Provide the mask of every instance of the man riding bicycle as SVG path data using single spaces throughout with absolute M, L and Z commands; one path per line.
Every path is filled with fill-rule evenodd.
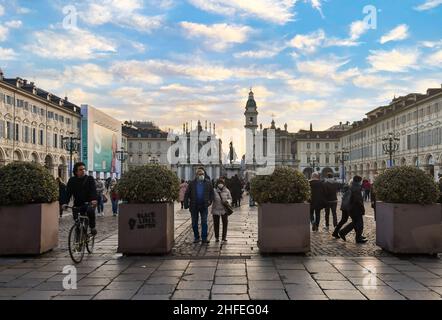
M 68 204 L 72 196 L 74 197 L 74 202 L 73 217 L 75 222 L 78 218 L 78 214 L 87 214 L 92 235 L 96 235 L 97 233 L 95 226 L 95 208 L 97 204 L 97 194 L 95 180 L 92 176 L 86 175 L 85 163 L 79 162 L 74 165 L 73 172 L 74 176 L 70 178 L 67 185 L 66 196 L 63 205 L 63 209 L 68 208 Z

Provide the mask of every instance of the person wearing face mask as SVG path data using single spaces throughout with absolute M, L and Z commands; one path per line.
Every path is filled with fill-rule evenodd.
M 212 208 L 212 213 L 214 225 L 214 230 L 216 241 L 219 242 L 219 235 L 220 219 L 222 219 L 222 226 L 223 224 L 222 233 L 222 241 L 225 242 L 228 240 L 226 238 L 227 234 L 228 220 L 228 216 L 225 211 L 223 204 L 224 202 L 228 202 L 230 206 L 232 202 L 232 197 L 230 192 L 228 188 L 226 187 L 224 179 L 218 179 L 216 184 L 216 188 L 214 194 L 214 200 Z
M 346 225 L 338 234 L 346 242 L 346 235 L 354 228 L 356 235 L 356 243 L 365 243 L 368 241 L 362 236 L 363 230 L 363 215 L 365 214 L 364 201 L 362 195 L 362 178 L 359 176 L 354 176 L 353 181 L 350 188 L 351 192 L 350 201 L 349 212 L 352 222 Z
M 200 241 L 199 226 L 199 216 L 201 216 L 201 233 L 202 243 L 209 243 L 208 236 L 208 226 L 207 222 L 208 214 L 208 208 L 212 203 L 214 199 L 214 191 L 210 180 L 206 179 L 205 172 L 202 168 L 198 168 L 196 172 L 196 177 L 189 185 L 186 191 L 184 199 L 184 208 L 190 210 L 192 219 L 192 226 L 194 234 L 194 243 L 198 243 Z

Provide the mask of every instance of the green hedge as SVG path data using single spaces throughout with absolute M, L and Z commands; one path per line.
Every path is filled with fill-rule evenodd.
M 251 193 L 254 200 L 260 204 L 265 203 L 305 203 L 310 197 L 310 186 L 308 181 L 303 174 L 289 167 L 277 167 L 271 175 L 259 175 L 252 179 L 251 184 Z
M 28 162 L 14 162 L 0 168 L 0 206 L 21 205 L 39 203 L 50 203 L 58 200 L 58 185 L 56 181 L 46 168 L 39 164 Z
M 439 190 L 437 185 L 434 181 L 432 177 L 423 171 L 417 168 L 409 166 L 403 166 L 401 167 L 394 167 L 386 170 L 378 176 L 374 183 L 374 189 L 377 200 L 389 203 L 418 204 L 422 205 L 436 203 L 439 197 Z
M 133 168 L 124 174 L 117 184 L 117 191 L 121 199 L 130 203 L 147 203 L 170 202 L 178 200 L 179 196 L 179 185 L 180 183 L 176 175 L 170 170 L 164 166 L 156 164 L 152 164 Z

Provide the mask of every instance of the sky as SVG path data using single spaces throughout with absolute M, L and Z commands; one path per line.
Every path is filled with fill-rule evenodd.
M 69 99 L 72 103 L 92 105 L 121 120 L 152 120 L 164 130 L 180 131 L 184 122 L 195 125 L 198 120 L 216 123 L 217 133 L 223 140 L 224 149 L 232 139 L 240 154 L 243 148 L 244 112 L 249 90 L 253 90 L 258 107 L 258 122 L 268 128 L 273 117 L 278 128 L 287 123 L 290 132 L 308 128 L 311 122 L 315 130 L 322 130 L 340 122 L 361 120 L 368 111 L 390 102 L 393 97 L 413 92 L 424 93 L 428 87 L 440 87 L 442 82 L 442 0 L 162 0 L 71 0 L 0 0 L 0 66 L 8 78 L 21 77 L 35 82 L 38 87 Z

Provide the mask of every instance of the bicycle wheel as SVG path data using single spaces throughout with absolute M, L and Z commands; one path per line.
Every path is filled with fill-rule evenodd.
M 88 234 L 87 237 L 86 248 L 89 254 L 92 254 L 94 249 L 95 236 L 94 236 L 90 234 Z
M 84 254 L 85 249 L 84 240 L 84 231 L 82 227 L 77 224 L 74 224 L 71 228 L 69 233 L 68 244 L 69 253 L 74 263 L 79 263 L 82 261 Z

